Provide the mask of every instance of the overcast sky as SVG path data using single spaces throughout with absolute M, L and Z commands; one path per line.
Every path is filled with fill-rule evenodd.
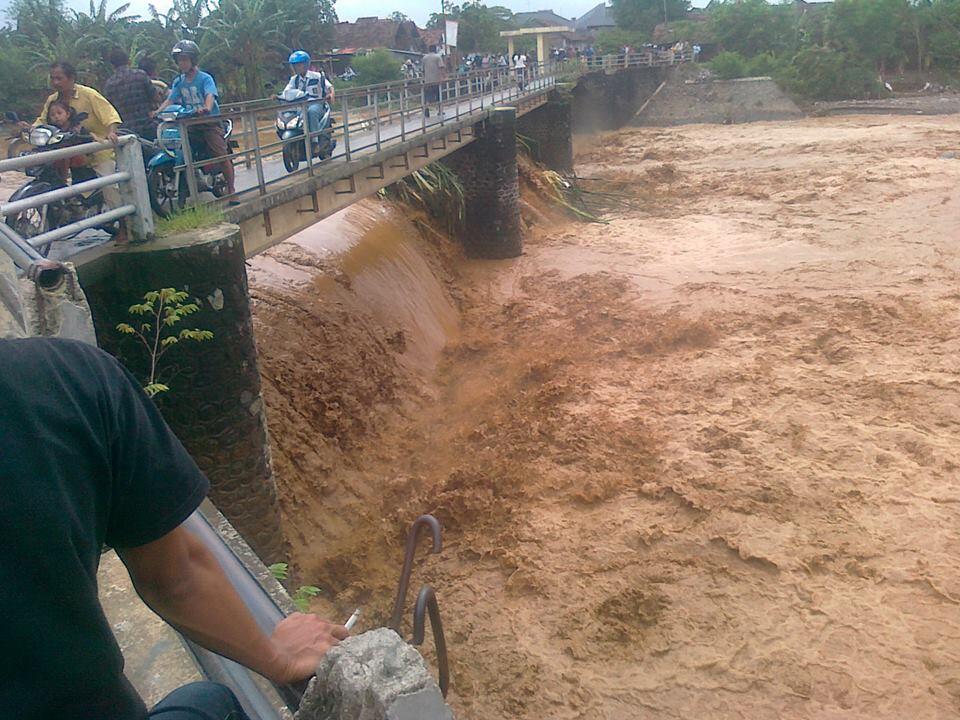
M 359 16 L 368 16 L 377 15 L 384 17 L 397 9 L 409 16 L 422 26 L 432 12 L 440 12 L 440 0 L 394 0 L 394 4 L 384 4 L 372 3 L 368 0 L 338 0 L 335 5 L 338 16 L 341 20 L 354 20 Z M 578 17 L 594 7 L 600 0 L 508 0 L 504 2 L 495 0 L 487 0 L 489 5 L 502 4 L 517 12 L 531 11 L 550 8 L 564 17 Z M 131 12 L 146 15 L 151 0 L 130 0 Z M 68 0 L 68 5 L 76 9 L 87 11 L 89 7 L 89 0 Z M 154 5 L 162 11 L 169 7 L 171 0 L 152 0 Z M 6 21 L 10 0 L 0 0 L 0 11 Z M 122 4 L 120 0 L 109 0 L 108 7 L 112 9 Z M 709 0 L 694 0 L 694 6 L 703 7 Z

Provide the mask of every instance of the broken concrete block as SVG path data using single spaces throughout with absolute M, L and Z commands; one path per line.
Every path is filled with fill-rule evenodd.
M 420 654 L 392 630 L 382 628 L 349 638 L 326 654 L 317 669 L 317 676 L 310 682 L 294 720 L 432 720 L 452 720 L 453 716 L 443 699 L 439 689 Z

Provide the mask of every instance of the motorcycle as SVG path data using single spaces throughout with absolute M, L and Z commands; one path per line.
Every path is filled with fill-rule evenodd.
M 276 131 L 279 139 L 284 141 L 282 156 L 285 169 L 291 173 L 297 170 L 301 162 L 305 161 L 303 101 L 320 103 L 322 107 L 318 128 L 314 132 L 322 133 L 312 138 L 312 155 L 322 161 L 331 158 L 337 142 L 332 136 L 332 113 L 328 103 L 313 97 L 301 90 L 287 88 L 276 99 L 290 103 L 301 103 L 297 107 L 283 108 L 278 111 L 276 121 Z
M 183 209 L 190 194 L 184 161 L 181 127 L 178 121 L 197 116 L 196 110 L 178 105 L 171 105 L 156 115 L 159 122 L 157 130 L 157 150 L 147 162 L 147 179 L 152 210 L 160 218 L 168 217 L 174 209 Z M 208 159 L 212 156 L 195 127 L 189 127 L 189 132 L 198 192 L 210 192 L 218 199 L 227 193 L 227 185 L 220 162 L 203 164 L 203 160 Z M 239 146 L 232 138 L 233 120 L 214 117 L 210 121 L 222 123 L 224 137 L 230 150 Z
M 24 238 L 30 238 L 40 234 L 96 215 L 103 211 L 104 199 L 101 191 L 97 190 L 86 196 L 77 195 L 61 200 L 54 200 L 42 206 L 25 210 L 6 216 L 5 223 Z M 69 160 L 58 163 L 50 163 L 27 167 L 24 171 L 31 179 L 12 194 L 8 202 L 12 202 L 67 187 L 67 167 Z M 64 131 L 54 125 L 37 125 L 29 131 L 29 140 L 35 154 L 93 142 L 94 138 L 83 127 L 76 131 Z M 70 180 L 74 184 L 98 177 L 92 168 L 85 165 L 69 167 Z M 47 256 L 51 243 L 40 249 L 42 255 Z M 86 118 L 86 113 L 77 116 L 78 123 Z

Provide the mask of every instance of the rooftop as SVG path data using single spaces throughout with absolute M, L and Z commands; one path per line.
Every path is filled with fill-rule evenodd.
M 557 27 L 559 26 L 572 27 L 573 23 L 568 19 L 561 16 L 549 9 L 535 11 L 515 13 L 513 17 L 513 21 L 519 28 L 540 26 L 545 27 Z
M 583 15 L 574 21 L 574 28 L 578 31 L 585 31 L 599 28 L 612 27 L 616 25 L 613 14 L 613 9 L 604 2 L 601 2 Z

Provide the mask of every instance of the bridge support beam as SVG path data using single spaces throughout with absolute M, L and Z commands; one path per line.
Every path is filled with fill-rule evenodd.
M 147 377 L 149 357 L 141 342 L 116 330 L 118 322 L 133 322 L 127 308 L 141 300 L 146 292 L 169 287 L 186 291 L 201 310 L 185 318 L 175 329 L 195 328 L 213 331 L 213 339 L 201 342 L 182 341 L 160 360 L 160 380 L 171 388 L 155 398 L 166 420 L 211 482 L 211 499 L 265 562 L 274 562 L 286 556 L 272 466 L 249 303 L 243 245 L 238 226 L 225 224 L 118 250 L 106 258 L 106 269 L 83 284 L 91 307 L 100 346 L 117 357 L 141 380 Z
M 444 162 L 459 175 L 466 191 L 463 239 L 468 254 L 473 257 L 494 259 L 516 257 L 523 253 L 519 200 L 516 136 L 517 118 L 515 108 L 495 108 L 487 119 L 476 129 L 477 139 L 469 145 L 445 158 Z
M 551 92 L 548 102 L 541 107 L 530 112 L 518 119 L 517 128 L 518 134 L 528 137 L 535 142 L 534 152 L 537 160 L 551 169 L 561 173 L 573 173 L 572 115 L 572 98 L 568 87 Z

